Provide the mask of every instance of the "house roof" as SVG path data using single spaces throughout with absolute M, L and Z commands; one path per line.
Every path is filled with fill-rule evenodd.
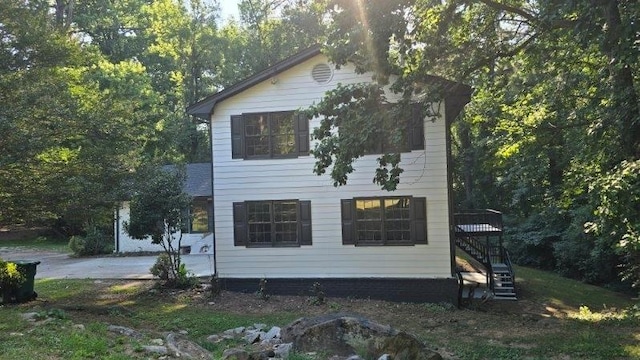
M 209 96 L 198 102 L 191 105 L 186 109 L 187 113 L 202 119 L 208 120 L 214 108 L 217 103 L 237 94 L 292 67 L 301 63 L 320 54 L 320 46 L 318 45 L 306 49 L 292 56 L 287 58 L 264 70 L 237 83 L 219 92 Z
M 211 169 L 211 163 L 192 163 L 190 164 L 186 164 L 186 179 L 184 189 L 185 192 L 191 196 L 196 197 L 208 197 L 212 196 Z M 167 165 L 162 167 L 166 170 L 176 170 L 176 165 Z
M 207 97 L 191 105 L 186 109 L 187 113 L 203 120 L 208 120 L 213 112 L 216 104 L 276 75 L 320 54 L 321 50 L 320 45 L 315 45 L 287 58 L 264 70 L 237 83 L 221 91 Z M 449 80 L 436 76 L 428 75 L 427 78 L 444 86 L 446 90 L 447 97 L 462 98 L 467 100 L 464 104 L 468 103 L 473 89 L 467 85 Z M 458 110 L 455 115 L 457 116 Z
M 185 192 L 192 196 L 212 196 L 211 163 L 194 163 L 186 165 L 187 178 L 185 184 Z

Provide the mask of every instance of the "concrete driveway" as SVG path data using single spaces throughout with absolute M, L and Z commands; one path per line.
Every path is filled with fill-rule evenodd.
M 137 279 L 152 279 L 149 269 L 155 262 L 157 256 L 104 257 L 74 258 L 68 255 L 55 252 L 20 248 L 0 248 L 0 258 L 7 260 L 26 260 L 41 261 L 37 268 L 36 279 L 50 278 L 55 279 Z M 210 276 L 213 272 L 213 255 L 194 254 L 181 256 L 188 269 L 197 276 L 202 277 Z

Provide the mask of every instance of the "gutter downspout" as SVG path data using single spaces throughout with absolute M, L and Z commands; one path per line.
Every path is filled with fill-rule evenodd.
M 472 88 L 466 86 L 453 90 L 453 92 L 445 98 L 445 111 L 446 153 L 447 175 L 448 211 L 449 221 L 449 235 L 451 259 L 451 272 L 452 276 L 456 276 L 456 260 L 455 251 L 456 253 L 455 236 L 453 186 L 453 161 L 451 149 L 451 127 L 454 121 L 458 117 L 462 110 L 471 100 Z
M 450 111 L 452 111 L 451 106 L 446 106 L 450 104 L 450 100 L 446 97 L 445 102 L 445 131 L 446 143 L 447 189 L 448 210 L 449 228 L 450 255 L 451 269 L 451 275 L 456 276 L 456 266 L 454 220 L 453 222 L 454 215 L 453 206 L 454 208 L 453 193 L 453 183 L 452 185 L 453 178 L 452 174 L 453 168 L 453 161 L 451 151 L 451 126 L 453 119 L 450 118 Z
M 120 207 L 121 206 L 117 205 L 115 211 L 115 244 L 114 248 L 116 253 L 119 253 L 120 231 L 120 214 L 119 216 Z
M 213 247 L 213 272 L 212 276 L 217 278 L 217 250 L 216 243 L 215 210 L 215 205 L 214 182 L 214 160 L 213 141 L 213 137 L 212 120 L 213 110 L 209 116 L 208 126 L 210 143 L 211 159 L 210 163 L 211 165 L 211 194 L 212 198 L 211 209 L 212 219 Z

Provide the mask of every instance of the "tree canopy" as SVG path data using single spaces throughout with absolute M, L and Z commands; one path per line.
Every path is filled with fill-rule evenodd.
M 0 129 L 4 135 L 0 140 L 0 224 L 53 225 L 68 236 L 97 225 L 109 230 L 115 200 L 123 199 L 125 180 L 142 165 L 210 161 L 210 151 L 207 127 L 186 115 L 184 109 L 196 100 L 236 82 L 315 42 L 313 36 L 298 36 L 287 19 L 297 19 L 312 11 L 302 3 L 247 0 L 241 3 L 241 20 L 224 23 L 220 21 L 217 3 L 199 0 L 123 1 L 99 0 L 79 0 L 33 1 L 7 0 L 0 3 Z
M 622 268 L 622 279 L 640 286 L 640 211 L 637 191 L 640 156 L 640 116 L 638 110 L 638 3 L 629 1 L 607 0 L 579 2 L 481 0 L 472 2 L 461 0 L 432 0 L 360 1 L 330 0 L 324 14 L 329 21 L 326 44 L 327 52 L 337 64 L 354 62 L 360 71 L 373 71 L 379 86 L 383 86 L 391 74 L 398 74 L 392 86 L 400 93 L 431 102 L 435 90 L 420 86 L 430 74 L 469 84 L 475 89 L 472 101 L 454 128 L 455 176 L 456 203 L 459 208 L 492 207 L 503 210 L 510 220 L 509 245 L 518 262 L 551 269 L 594 283 L 617 284 L 616 272 Z M 358 99 L 362 91 L 354 88 L 352 93 L 326 98 L 323 108 L 336 109 L 345 105 L 344 97 Z M 350 148 L 347 153 L 340 148 L 336 154 L 343 165 L 355 159 L 363 152 Z M 375 126 L 375 117 L 359 117 L 360 127 Z M 348 174 L 349 166 L 339 165 L 333 169 L 346 169 L 342 174 Z M 359 100 L 347 105 L 357 108 Z
M 458 209 L 491 207 L 505 212 L 509 226 L 507 243 L 517 263 L 552 269 L 589 282 L 623 287 L 640 282 L 640 116 L 638 97 L 639 3 L 625 0 L 564 1 L 488 0 L 241 0 L 239 18 L 222 22 L 216 2 L 200 0 L 75 0 L 37 1 L 5 0 L 0 3 L 0 213 L 0 224 L 45 224 L 73 234 L 100 223 L 109 228 L 114 201 L 123 197 L 125 180 L 142 165 L 209 161 L 208 126 L 188 117 L 183 110 L 192 102 L 249 76 L 317 42 L 338 67 L 351 62 L 359 72 L 373 72 L 372 84 L 339 87 L 309 111 L 324 120 L 313 136 L 318 139 L 316 173 L 331 175 L 337 186 L 347 183 L 353 162 L 378 141 L 382 130 L 394 132 L 390 124 L 416 102 L 425 106 L 451 92 L 456 81 L 474 88 L 472 100 L 452 128 L 455 202 Z M 382 189 L 393 190 L 402 180 L 402 159 L 392 151 L 381 156 L 372 178 Z M 388 84 L 403 100 L 390 107 L 380 89 Z M 390 141 L 397 144 L 402 135 L 397 131 Z M 433 83 L 434 76 L 451 81 Z

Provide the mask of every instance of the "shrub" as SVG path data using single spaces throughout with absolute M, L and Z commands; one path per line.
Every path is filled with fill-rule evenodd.
M 124 229 L 132 238 L 142 240 L 151 238 L 152 243 L 161 245 L 164 250 L 164 254 L 150 270 L 157 276 L 166 281 L 164 286 L 183 288 L 190 287 L 196 284 L 197 280 L 187 271 L 186 266 L 182 263 L 180 253 L 182 237 L 182 229 L 189 221 L 189 214 L 183 210 L 190 208 L 192 198 L 183 191 L 186 176 L 184 166 L 172 172 L 153 167 L 148 169 L 142 169 L 135 183 L 135 191 L 130 203 L 130 216 L 129 221 L 124 223 Z
M 157 277 L 163 281 L 169 281 L 169 275 L 171 271 L 171 265 L 169 256 L 165 253 L 161 253 L 157 258 L 155 263 L 150 269 L 151 274 Z
M 165 283 L 165 286 L 176 288 L 190 288 L 196 285 L 198 281 L 196 277 L 186 269 L 186 265 L 182 263 L 178 266 L 178 270 L 175 273 L 171 270 L 174 268 L 170 256 L 166 253 L 162 253 L 158 257 L 155 263 L 150 269 L 151 274 L 157 277 Z
M 266 278 L 262 278 L 259 282 L 258 287 L 258 291 L 257 289 L 256 294 L 260 299 L 265 300 L 265 301 L 269 299 L 269 296 L 267 292 L 267 280 Z
M 113 246 L 111 238 L 96 227 L 91 227 L 87 232 L 85 236 L 72 236 L 69 242 L 69 247 L 76 256 L 86 256 L 104 254 L 109 253 L 113 251 Z
M 323 289 L 321 284 L 318 282 L 314 282 L 312 286 L 311 292 L 313 296 L 311 300 L 311 304 L 316 305 L 322 305 L 326 303 L 326 295 Z
M 0 260 L 0 294 L 2 297 L 4 302 L 8 302 L 11 300 L 7 298 L 25 281 L 24 276 L 19 270 L 16 264 L 11 262 L 7 262 L 1 259 Z

